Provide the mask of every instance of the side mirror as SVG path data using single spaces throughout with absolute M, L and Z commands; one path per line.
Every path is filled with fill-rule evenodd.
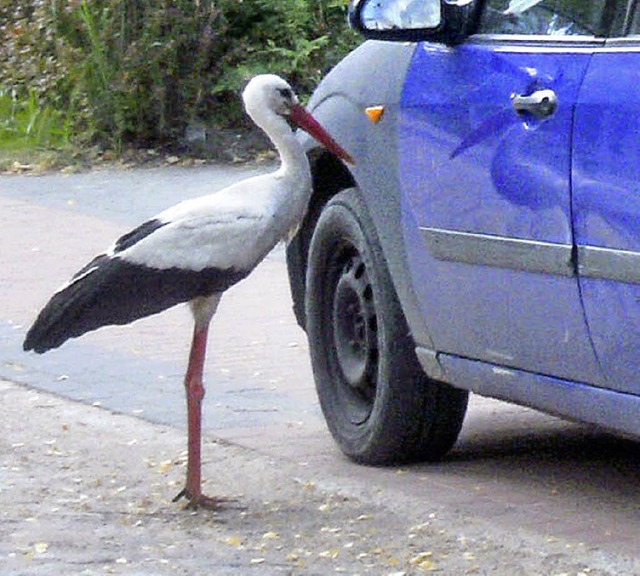
M 431 41 L 449 44 L 457 44 L 465 40 L 475 30 L 480 1 L 476 0 L 352 0 L 349 7 L 349 19 L 351 26 L 368 38 L 383 40 L 408 41 Z

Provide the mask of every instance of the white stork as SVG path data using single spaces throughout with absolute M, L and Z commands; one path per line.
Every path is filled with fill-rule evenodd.
M 201 405 L 204 395 L 203 374 L 209 325 L 224 291 L 247 276 L 278 242 L 290 238 L 295 232 L 305 213 L 311 192 L 311 175 L 308 161 L 286 118 L 308 132 L 332 152 L 347 162 L 352 162 L 348 153 L 338 145 L 300 104 L 288 83 L 275 75 L 261 75 L 252 79 L 244 90 L 243 97 L 246 110 L 255 123 L 267 133 L 280 154 L 281 167 L 273 173 L 250 178 L 210 195 L 182 202 L 160 213 L 117 240 L 108 251 L 96 257 L 53 295 L 28 332 L 23 345 L 24 349 L 42 353 L 59 346 L 67 340 L 107 325 L 127 324 L 143 317 L 158 313 L 180 303 L 189 302 L 194 319 L 194 331 L 185 382 L 188 416 L 188 459 L 185 488 L 173 499 L 187 498 L 189 507 L 216 507 L 221 500 L 203 495 L 201 488 Z

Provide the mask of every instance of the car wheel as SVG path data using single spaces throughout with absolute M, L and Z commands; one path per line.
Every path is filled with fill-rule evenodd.
M 468 393 L 428 378 L 419 365 L 412 340 L 390 277 L 371 218 L 357 190 L 349 189 L 333 197 L 324 208 L 315 228 L 310 247 L 305 302 L 308 335 L 314 376 L 321 406 L 330 431 L 344 453 L 356 461 L 377 465 L 439 458 L 449 450 L 458 436 L 466 410 Z

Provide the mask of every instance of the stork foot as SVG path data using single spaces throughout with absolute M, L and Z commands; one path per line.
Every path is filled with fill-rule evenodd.
M 177 502 L 184 497 L 188 501 L 185 508 L 191 510 L 204 509 L 217 511 L 229 507 L 228 505 L 237 502 L 236 499 L 228 497 L 211 497 L 200 493 L 196 496 L 191 494 L 191 493 L 187 488 L 184 488 L 173 498 L 172 502 Z

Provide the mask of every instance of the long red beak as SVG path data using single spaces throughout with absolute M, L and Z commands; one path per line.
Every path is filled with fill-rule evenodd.
M 295 103 L 292 108 L 290 116 L 291 120 L 302 129 L 306 131 L 323 145 L 327 149 L 350 164 L 356 164 L 350 154 L 343 149 L 326 131 L 315 118 L 300 105 Z

